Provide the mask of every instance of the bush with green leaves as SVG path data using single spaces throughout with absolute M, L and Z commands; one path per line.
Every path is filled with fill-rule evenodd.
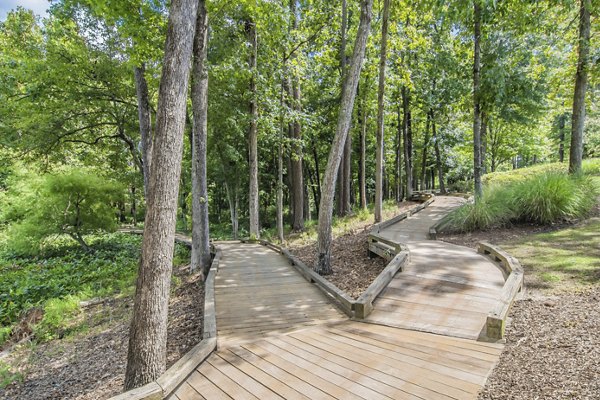
M 75 169 L 65 172 L 45 175 L 40 178 L 31 177 L 29 182 L 8 196 L 11 212 L 4 217 L 14 221 L 7 233 L 9 247 L 18 252 L 29 254 L 38 252 L 45 238 L 55 235 L 68 235 L 88 251 L 89 247 L 83 236 L 88 234 L 114 230 L 117 225 L 115 202 L 122 196 L 123 190 L 120 185 L 83 170 Z

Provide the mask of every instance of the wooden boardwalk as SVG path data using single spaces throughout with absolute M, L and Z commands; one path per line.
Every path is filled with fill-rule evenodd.
M 375 309 L 365 322 L 351 321 L 330 303 L 320 290 L 302 278 L 284 257 L 264 246 L 252 244 L 225 244 L 215 288 L 219 350 L 196 368 L 169 398 L 174 400 L 219 399 L 475 399 L 499 357 L 503 345 L 474 341 L 484 323 L 480 320 L 490 307 L 503 282 L 502 274 L 489 261 L 473 252 L 424 239 L 423 232 L 454 205 L 453 200 L 436 202 L 428 209 L 382 232 L 390 238 L 408 243 L 413 261 L 405 272 L 398 274 L 375 304 Z
M 374 303 L 374 310 L 366 320 L 374 323 L 459 337 L 477 339 L 484 328 L 488 312 L 493 309 L 499 296 L 505 280 L 502 270 L 488 258 L 471 249 L 439 241 L 432 241 L 427 239 L 429 228 L 452 209 L 461 204 L 462 200 L 454 197 L 437 197 L 429 207 L 403 221 L 381 231 L 379 235 L 397 242 L 407 244 L 412 260 L 402 273 L 396 275 L 394 279 Z
M 435 399 L 475 399 L 492 367 L 498 358 L 502 347 L 497 345 L 357 322 L 347 321 L 293 332 L 220 350 L 199 366 L 170 398 L 179 400 L 198 399 Z

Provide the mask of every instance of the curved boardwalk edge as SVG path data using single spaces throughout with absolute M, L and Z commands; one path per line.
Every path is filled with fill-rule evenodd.
M 215 255 L 212 261 L 210 269 L 205 281 L 205 292 L 202 340 L 169 368 L 156 380 L 141 387 L 124 392 L 111 398 L 110 400 L 156 400 L 168 397 L 191 373 L 217 349 L 217 334 L 214 289 L 214 283 L 223 251 L 217 246 L 212 245 Z M 175 241 L 191 247 L 191 241 L 188 237 L 178 234 Z M 143 231 L 135 230 L 120 230 L 125 233 L 143 234 Z
M 499 263 L 508 276 L 502 289 L 502 292 L 497 304 L 492 311 L 488 314 L 486 324 L 486 335 L 489 339 L 496 340 L 504 339 L 506 322 L 509 312 L 519 292 L 523 289 L 524 283 L 524 272 L 522 267 L 518 260 L 503 250 L 499 247 L 487 242 L 478 242 L 478 252 L 489 256 Z

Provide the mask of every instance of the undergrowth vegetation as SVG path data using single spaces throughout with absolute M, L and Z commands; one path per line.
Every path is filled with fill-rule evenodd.
M 515 223 L 526 222 L 545 225 L 585 217 L 595 205 L 600 192 L 599 181 L 592 176 L 600 173 L 600 160 L 595 159 L 584 162 L 584 174 L 577 176 L 567 175 L 563 165 L 558 163 L 494 174 L 487 175 L 483 196 L 476 202 L 468 203 L 449 214 L 439 225 L 439 230 L 449 232 L 465 232 L 490 229 L 509 225 Z
M 24 256 L 6 249 L 0 252 L 0 285 L 3 289 L 0 295 L 0 345 L 11 337 L 12 331 L 30 310 L 38 309 L 42 310 L 41 317 L 32 328 L 36 340 L 41 341 L 48 340 L 77 331 L 76 320 L 80 311 L 80 302 L 94 298 L 103 298 L 113 296 L 131 296 L 134 290 L 140 253 L 141 236 L 121 233 L 87 236 L 92 252 L 85 250 L 63 235 L 47 245 L 41 253 L 35 256 Z M 180 265 L 189 262 L 189 252 L 186 246 L 177 244 L 173 264 Z

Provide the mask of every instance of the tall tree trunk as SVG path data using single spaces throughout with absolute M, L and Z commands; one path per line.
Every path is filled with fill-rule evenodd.
M 432 111 L 431 109 L 427 112 L 426 121 L 426 127 L 425 131 L 424 138 L 422 153 L 421 178 L 421 190 L 427 190 L 427 185 L 426 181 L 427 181 L 426 175 L 427 171 L 427 152 L 429 144 L 429 139 L 431 124 L 431 115 Z
M 408 199 L 412 196 L 413 188 L 413 179 L 412 156 L 412 126 L 410 107 L 410 95 L 408 90 L 406 87 L 402 87 L 401 92 L 402 92 L 403 114 L 403 134 L 404 156 L 405 165 L 406 185 L 406 198 Z
M 560 163 L 564 163 L 564 156 L 565 128 L 565 124 L 566 114 L 562 114 L 559 118 L 559 159 Z
M 151 167 L 144 235 L 130 332 L 125 385 L 126 390 L 143 385 L 159 377 L 165 370 L 168 308 L 173 256 L 178 193 L 180 177 L 188 82 L 198 0 L 173 0 L 170 9 L 162 74 L 160 82 L 156 129 Z
M 315 269 L 319 274 L 328 274 L 332 273 L 330 261 L 332 234 L 332 223 L 333 205 L 337 172 L 339 167 L 345 141 L 349 130 L 358 81 L 364 58 L 367 39 L 369 34 L 372 15 L 372 8 L 373 0 L 361 0 L 361 12 L 359 25 L 353 53 L 349 69 L 342 91 L 342 96 L 336 131 L 329 156 L 324 178 L 321 202 L 319 209 L 318 238 L 317 258 Z
M 280 122 L 277 167 L 277 173 L 278 177 L 277 182 L 277 194 L 276 219 L 278 238 L 280 242 L 284 242 L 283 215 L 283 138 L 286 127 L 284 115 L 284 108 L 285 78 L 281 81 L 280 100 Z M 285 69 L 285 60 L 282 67 Z
M 489 121 L 489 117 L 486 113 L 482 111 L 481 114 L 481 134 L 480 132 L 481 140 L 480 156 L 481 170 L 481 174 L 484 175 L 487 173 L 486 159 L 487 151 L 487 137 L 488 123 L 492 123 Z
M 436 166 L 438 173 L 438 179 L 439 183 L 438 183 L 441 195 L 446 193 L 443 174 L 443 169 L 440 149 L 435 120 L 435 114 L 432 109 L 432 133 L 434 144 L 434 148 L 436 160 Z
M 384 142 L 384 116 L 385 78 L 385 74 L 387 54 L 387 40 L 390 0 L 384 0 L 381 40 L 379 68 L 378 93 L 377 133 L 376 138 L 377 142 L 376 147 L 375 201 L 374 212 L 374 219 L 376 223 L 381 222 L 382 217 L 383 189 L 383 164 Z
M 367 122 L 366 97 L 366 87 L 363 91 L 361 105 L 360 113 L 361 123 L 360 146 L 360 156 L 359 179 L 359 190 L 360 206 L 363 210 L 367 208 L 366 189 L 366 144 L 367 126 Z
M 578 43 L 578 58 L 574 94 L 572 120 L 571 141 L 569 163 L 569 172 L 573 174 L 579 173 L 581 170 L 583 154 L 583 134 L 585 119 L 585 98 L 587 87 L 589 63 L 590 39 L 590 18 L 591 0 L 580 0 L 579 34 Z
M 473 73 L 473 89 L 474 109 L 473 132 L 473 155 L 474 169 L 473 167 L 475 199 L 477 201 L 482 195 L 481 168 L 481 121 L 480 98 L 480 55 L 481 51 L 480 47 L 481 33 L 481 6 L 479 3 L 480 0 L 474 0 L 474 50 Z
M 245 26 L 246 32 L 250 46 L 249 68 L 251 71 L 250 89 L 251 99 L 249 108 L 250 114 L 250 124 L 248 140 L 249 154 L 249 232 L 251 237 L 256 239 L 260 237 L 259 226 L 259 202 L 258 177 L 257 123 L 258 116 L 257 99 L 256 78 L 257 70 L 257 46 L 258 48 L 256 25 L 254 21 L 248 20 Z
M 338 173 L 338 215 L 344 216 L 350 213 L 350 192 L 351 170 L 351 155 L 352 151 L 351 140 L 351 135 L 348 133 L 344 147 L 344 151 Z M 347 70 L 346 45 L 347 46 L 347 0 L 342 0 L 341 42 L 340 53 L 340 61 L 341 79 L 342 85 L 344 84 Z
M 401 167 L 401 147 L 403 128 L 401 113 L 402 109 L 399 101 L 398 103 L 397 112 L 397 131 L 395 141 L 395 186 L 396 202 L 402 201 L 402 190 Z
M 226 181 L 225 183 L 226 193 L 229 206 L 231 223 L 232 225 L 232 235 L 233 239 L 237 239 L 238 237 L 239 217 L 238 219 L 239 201 L 237 182 L 232 189 Z
M 151 115 L 148 87 L 145 77 L 145 65 L 143 62 L 141 65 L 134 68 L 134 75 L 138 108 L 138 114 L 141 142 L 141 149 L 143 165 L 144 191 L 145 198 L 148 199 L 148 191 L 152 157 L 152 147 L 153 141 Z
M 192 105 L 193 115 L 192 138 L 192 242 L 191 263 L 190 267 L 192 271 L 199 269 L 203 274 L 209 270 L 211 261 L 209 242 L 209 218 L 207 180 L 207 162 L 206 158 L 207 144 L 208 76 L 206 64 L 208 39 L 208 16 L 204 0 L 199 0 L 199 6 L 194 43 L 194 54 L 192 74 Z

